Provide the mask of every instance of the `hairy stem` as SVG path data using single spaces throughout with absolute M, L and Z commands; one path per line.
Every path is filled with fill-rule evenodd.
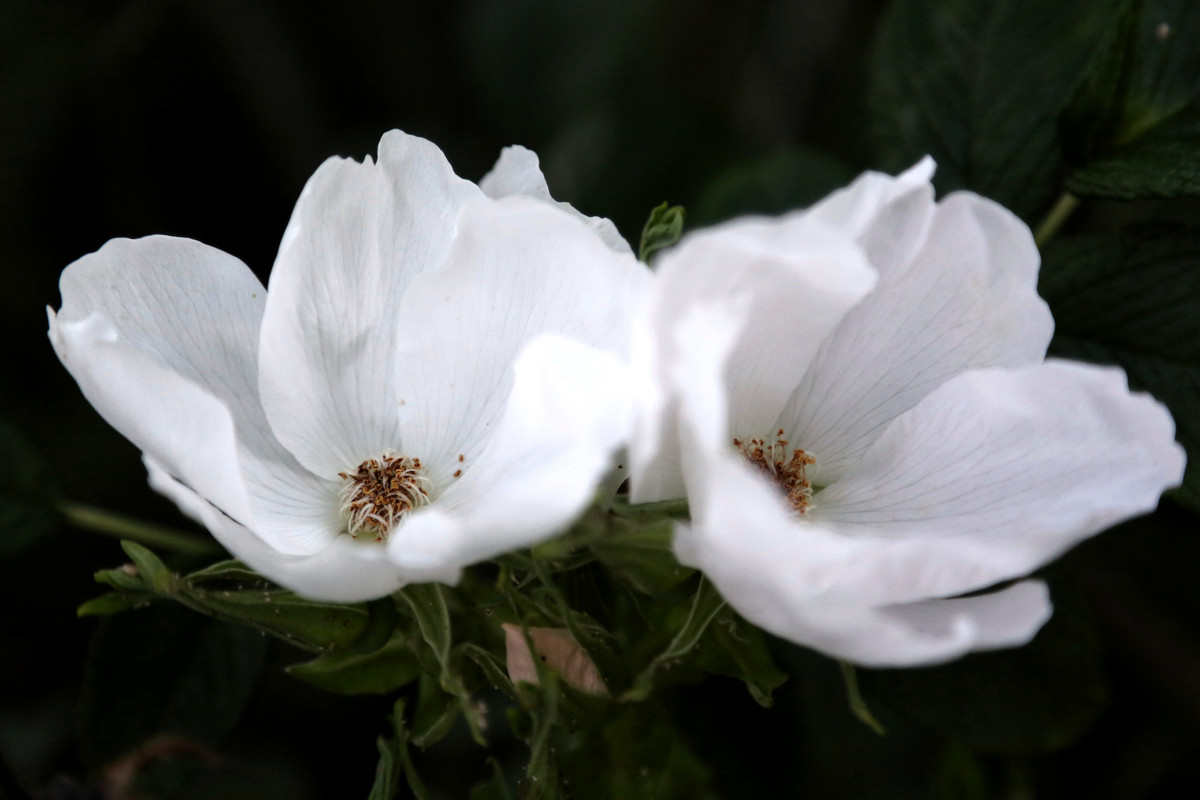
M 84 504 L 67 501 L 59 504 L 59 509 L 70 523 L 78 528 L 122 539 L 128 539 L 150 546 L 181 553 L 201 555 L 219 554 L 223 551 L 215 542 L 176 530 Z
M 1038 226 L 1034 234 L 1035 242 L 1039 249 L 1043 248 L 1056 234 L 1061 227 L 1077 208 L 1080 202 L 1078 198 L 1068 192 L 1064 192 Z
M 862 722 L 877 734 L 881 736 L 887 734 L 884 728 L 873 716 L 861 694 L 859 689 L 855 667 L 847 661 L 839 661 L 841 671 L 846 690 L 848 704 L 853 714 Z

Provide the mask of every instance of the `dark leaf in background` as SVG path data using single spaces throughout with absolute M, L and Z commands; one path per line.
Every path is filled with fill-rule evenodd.
M 1194 511 L 1200 511 L 1200 227 L 1145 225 L 1107 236 L 1082 237 L 1054 242 L 1045 253 L 1039 289 L 1055 313 L 1056 327 L 1051 354 L 1099 363 L 1119 365 L 1127 371 L 1131 387 L 1150 392 L 1171 410 L 1177 426 L 1177 437 L 1189 453 L 1183 487 L 1173 493 L 1176 498 Z M 1115 468 L 1119 468 L 1119 454 L 1115 454 Z
M 935 182 L 941 192 L 966 188 L 995 199 L 1028 221 L 1037 216 L 1056 193 L 1061 166 L 1057 119 L 1080 79 L 1080 64 L 1086 62 L 1118 8 L 1112 0 L 1063 0 L 1051 4 L 1042 0 L 895 0 L 881 22 L 871 67 L 870 114 L 883 167 L 893 172 L 905 169 L 928 153 L 939 163 Z
M 801 148 L 793 148 L 732 166 L 719 174 L 709 185 L 692 208 L 692 219 L 696 226 L 703 226 L 745 214 L 780 214 L 811 205 L 833 191 L 850 183 L 858 174 L 851 166 L 828 154 L 819 151 Z
M 79 720 L 82 761 L 91 769 L 97 769 L 161 734 L 174 734 L 207 746 L 216 746 L 232 730 L 250 696 L 262 668 L 268 640 L 257 631 L 208 619 L 190 610 L 170 604 L 161 604 L 104 619 L 94 634 L 86 665 Z
M 602 728 L 592 729 L 560 745 L 560 757 L 565 773 L 572 776 L 568 795 L 575 800 L 605 800 L 612 798 L 635 800 L 713 800 L 720 796 L 713 788 L 713 777 L 709 768 L 688 746 L 685 738 L 671 725 L 669 716 L 656 703 L 641 703 L 625 707 L 621 714 Z
M 1073 168 L 1066 186 L 1079 196 L 1122 199 L 1200 195 L 1200 50 L 1194 45 L 1200 32 L 1200 7 L 1190 0 L 1125 0 L 1123 12 L 1114 18 L 1101 47 L 1076 95 L 1063 113 L 1061 124 L 1065 154 Z
M 1098 637 L 1086 604 L 1079 593 L 1055 585 L 1053 617 L 1031 643 L 1021 648 L 974 654 L 943 666 L 915 669 L 857 670 L 864 698 L 890 733 L 900 732 L 902 721 L 957 740 L 978 751 L 1016 756 L 1030 755 L 1060 749 L 1073 743 L 1090 728 L 1105 706 L 1108 695 Z
M 58 488 L 45 462 L 12 426 L 0 419 L 0 557 L 29 545 L 56 527 L 60 518 L 56 505 L 59 498 Z

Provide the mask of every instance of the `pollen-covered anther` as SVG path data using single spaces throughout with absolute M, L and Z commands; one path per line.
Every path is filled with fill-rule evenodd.
M 341 513 L 351 536 L 356 538 L 361 534 L 371 535 L 376 542 L 383 542 L 399 522 L 411 511 L 424 506 L 430 502 L 429 492 L 431 485 L 419 458 L 412 458 L 386 449 L 380 456 L 363 461 L 354 471 L 337 473 L 345 481 L 339 495 Z
M 806 468 L 816 463 L 815 457 L 800 448 L 789 449 L 789 442 L 783 438 L 785 432 L 781 429 L 773 436 L 766 438 L 734 439 L 733 444 L 741 451 L 748 461 L 780 487 L 792 508 L 799 514 L 804 515 L 811 506 L 813 491 L 812 485 L 806 474 Z

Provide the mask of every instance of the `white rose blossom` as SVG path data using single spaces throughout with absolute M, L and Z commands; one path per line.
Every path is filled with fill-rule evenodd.
M 409 581 L 456 581 L 464 566 L 555 534 L 590 503 L 630 425 L 625 355 L 631 314 L 650 278 L 608 220 L 590 219 L 551 199 L 534 154 L 510 147 L 478 186 L 456 177 L 438 147 L 394 130 L 380 141 L 378 162 L 330 158 L 309 179 L 284 234 L 266 289 L 238 259 L 194 241 L 164 236 L 114 241 L 67 267 L 61 279 L 62 309 L 49 312 L 50 337 L 57 354 L 101 416 L 142 450 L 152 484 L 210 530 L 232 553 L 283 586 L 317 599 L 355 601 L 386 595 Z
M 676 531 L 678 559 L 703 571 L 739 614 L 784 638 L 863 665 L 898 666 L 943 662 L 970 651 L 1015 646 L 1028 642 L 1052 613 L 1046 586 L 1035 579 L 995 586 L 1026 575 L 1081 540 L 1119 521 L 1154 509 L 1163 490 L 1181 482 L 1184 461 L 1168 411 L 1146 394 L 1130 393 L 1122 371 L 1045 358 L 1054 323 L 1036 288 L 1039 254 L 1026 226 L 1004 208 L 971 193 L 954 193 L 935 204 L 929 159 L 897 178 L 868 173 L 811 209 L 774 219 L 744 218 L 691 234 L 659 258 L 656 282 L 635 330 L 633 363 L 640 406 L 630 447 L 632 494 L 636 502 L 688 497 L 693 520 Z

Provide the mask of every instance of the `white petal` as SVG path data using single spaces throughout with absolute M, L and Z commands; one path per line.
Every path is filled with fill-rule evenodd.
M 563 530 L 590 504 L 620 445 L 626 440 L 632 411 L 627 367 L 616 355 L 559 336 L 543 335 L 533 340 L 514 363 L 515 380 L 504 413 L 488 445 L 432 506 L 413 515 L 389 538 L 388 551 L 409 581 L 457 582 L 462 567 L 516 548 L 530 545 Z
M 1148 395 L 1129 393 L 1122 371 L 1052 360 L 1043 365 L 1012 370 L 994 369 L 971 371 L 945 384 L 890 425 L 848 476 L 816 495 L 812 515 L 846 535 L 871 543 L 878 557 L 848 565 L 841 579 L 863 584 L 864 601 L 886 603 L 957 594 L 1023 575 L 1054 558 L 1079 541 L 1125 519 L 1154 510 L 1163 491 L 1181 483 L 1184 453 L 1174 439 L 1174 423 L 1165 409 Z
M 598 234 L 607 245 L 618 252 L 632 254 L 632 249 L 609 219 L 601 217 L 589 217 L 578 211 L 569 203 L 553 201 L 546 180 L 540 169 L 537 154 L 517 144 L 503 149 L 494 167 L 481 179 L 479 186 L 489 197 L 498 198 L 513 195 L 527 196 L 550 203 L 566 210 L 583 221 Z
M 1044 596 L 1035 588 L 1012 589 L 982 598 L 931 601 L 938 596 L 919 580 L 922 570 L 950 569 L 961 573 L 962 563 L 931 548 L 898 565 L 893 558 L 895 540 L 846 535 L 839 529 L 794 517 L 779 490 L 751 468 L 742 456 L 730 447 L 722 366 L 736 331 L 736 321 L 728 308 L 699 306 L 691 310 L 681 325 L 681 341 L 696 346 L 680 346 L 677 380 L 686 380 L 691 390 L 681 396 L 680 436 L 693 524 L 677 529 L 674 549 L 681 562 L 701 569 L 740 615 L 779 636 L 861 664 L 898 666 L 941 662 L 974 650 L 1015 644 L 1034 633 L 1049 613 Z
M 63 309 L 51 321 L 51 337 L 60 356 L 94 406 L 115 427 L 174 474 L 229 513 L 293 553 L 322 548 L 334 534 L 323 499 L 327 485 L 302 469 L 271 433 L 258 399 L 256 344 L 266 291 L 243 263 L 221 251 L 187 239 L 155 236 L 137 240 L 117 239 L 69 266 L 62 275 Z
M 727 359 L 727 384 L 730 388 L 728 428 L 732 436 L 768 436 L 789 395 L 794 390 L 823 340 L 852 306 L 871 290 L 877 277 L 857 245 L 844 232 L 797 213 L 774 220 L 743 218 L 690 235 L 659 259 L 657 280 L 637 327 L 633 355 L 642 403 L 630 449 L 634 500 L 640 502 L 679 496 L 680 478 L 670 467 L 678 448 L 672 440 L 679 399 L 671 394 L 669 374 L 680 357 L 678 327 L 689 310 L 704 304 L 724 304 L 737 315 L 740 330 Z M 691 391 L 686 385 L 677 385 L 673 392 Z
M 455 469 L 472 466 L 495 431 L 513 384 L 512 363 L 524 347 L 541 333 L 555 333 L 614 352 L 627 352 L 631 316 L 650 280 L 649 270 L 632 257 L 612 252 L 575 218 L 553 207 L 520 196 L 473 205 L 463 213 L 459 236 L 443 270 L 417 278 L 394 311 L 399 326 L 394 355 L 399 413 L 404 425 L 404 451 L 427 465 L 436 489 L 446 485 Z
M 199 386 L 121 342 L 113 323 L 97 314 L 76 322 L 67 322 L 50 312 L 50 338 L 60 359 L 77 381 L 84 395 L 101 416 L 140 449 L 163 463 L 168 471 L 179 476 L 235 518 L 250 521 L 251 515 L 248 498 L 241 478 L 233 420 L 226 406 Z
M 303 596 L 316 600 L 335 602 L 358 602 L 385 596 L 399 589 L 404 583 L 399 571 L 386 557 L 385 549 L 373 543 L 340 536 L 319 552 L 305 556 L 286 555 L 270 547 L 254 533 L 227 516 L 214 506 L 175 479 L 150 456 L 144 458 L 151 486 L 174 501 L 183 512 L 207 528 L 230 553 L 269 579 Z
M 483 196 L 476 186 L 456 177 L 439 149 L 427 141 L 392 130 L 379 142 L 379 164 L 330 158 L 308 182 L 293 213 L 271 276 L 260 344 L 261 396 L 276 437 L 312 472 L 328 479 L 385 449 L 402 447 L 393 356 L 400 319 L 396 307 L 413 276 L 442 268 L 455 234 L 457 219 L 464 205 Z
M 702 570 L 733 608 L 750 621 L 783 638 L 856 663 L 871 666 L 911 666 L 944 662 L 972 651 L 1024 643 L 1043 624 L 1050 611 L 1040 584 L 1021 584 L 998 593 L 977 597 L 880 606 L 872 604 L 858 575 L 846 578 L 846 565 L 878 561 L 871 544 L 840 536 L 818 525 L 796 521 L 782 504 L 778 490 L 725 452 L 689 460 L 689 491 L 695 523 L 676 530 L 675 550 L 680 562 Z
M 1048 588 L 1043 582 L 1034 580 L 1019 582 L 999 591 L 959 598 L 927 600 L 903 605 L 884 607 L 883 614 L 894 618 L 915 629 L 935 636 L 962 625 L 964 619 L 975 634 L 971 647 L 973 651 L 1024 646 L 1029 642 L 1051 616 L 1052 608 Z
M 874 172 L 864 172 L 849 186 L 832 194 L 812 207 L 807 213 L 817 220 L 844 230 L 862 245 L 871 263 L 883 277 L 906 267 L 925 237 L 934 209 L 934 193 L 931 181 L 935 168 L 933 160 L 927 157 L 897 177 Z
M 938 206 L 920 251 L 907 263 L 882 270 L 879 286 L 848 314 L 822 348 L 779 421 L 796 443 L 817 457 L 816 482 L 826 485 L 836 480 L 881 433 L 888 422 L 915 405 L 932 390 L 966 369 L 989 366 L 1017 366 L 1041 361 L 1054 328 L 1050 312 L 1035 291 L 1039 256 L 1027 227 L 1003 207 L 969 193 L 952 194 Z M 917 213 L 899 214 L 918 230 L 927 226 Z

